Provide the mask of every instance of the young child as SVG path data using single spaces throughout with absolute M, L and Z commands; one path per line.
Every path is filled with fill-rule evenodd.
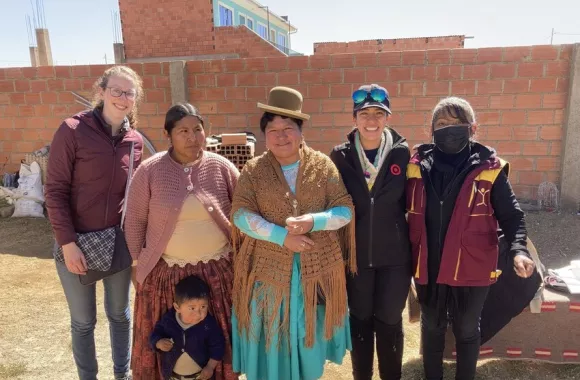
M 166 312 L 156 326 L 150 337 L 150 344 L 156 351 L 161 351 L 162 359 L 162 374 L 164 379 L 169 380 L 195 379 L 204 380 L 212 378 L 216 365 L 223 359 L 225 347 L 225 340 L 223 334 L 214 317 L 208 314 L 209 289 L 206 283 L 196 276 L 190 276 L 179 281 L 175 288 L 173 308 Z

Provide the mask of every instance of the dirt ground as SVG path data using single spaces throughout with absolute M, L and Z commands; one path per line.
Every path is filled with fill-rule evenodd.
M 0 324 L 0 379 L 77 379 L 71 351 L 69 314 L 64 296 L 57 277 L 51 256 L 52 236 L 48 221 L 40 219 L 0 219 Z M 526 215 L 530 237 L 538 249 L 541 259 L 546 266 L 556 268 L 566 264 L 574 258 L 580 258 L 580 216 L 573 214 L 558 214 L 531 212 Z M 542 364 L 534 362 L 487 360 L 479 363 L 477 380 L 525 380 L 529 379 L 546 380 L 563 380 L 580 379 L 580 366 Z M 98 285 L 98 321 L 95 335 L 101 379 L 113 379 L 107 319 L 104 314 L 102 299 L 103 289 Z M 406 322 L 404 380 L 421 380 L 422 370 L 418 349 L 419 335 L 418 324 L 410 324 Z M 323 380 L 344 380 L 352 378 L 350 358 L 347 354 L 342 365 L 328 364 Z M 445 366 L 446 379 L 453 378 L 454 365 L 448 362 Z

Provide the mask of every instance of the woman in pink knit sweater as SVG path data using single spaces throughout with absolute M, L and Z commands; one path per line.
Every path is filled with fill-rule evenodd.
M 233 270 L 231 262 L 230 215 L 232 195 L 240 172 L 233 164 L 221 156 L 204 150 L 205 144 L 204 121 L 196 108 L 189 104 L 177 104 L 167 112 L 165 122 L 165 135 L 169 140 L 171 147 L 168 151 L 159 153 L 143 162 L 135 173 L 129 190 L 125 229 L 127 244 L 135 262 L 134 271 L 137 292 L 135 300 L 132 363 L 133 376 L 135 380 L 154 380 L 161 379 L 160 355 L 149 344 L 149 337 L 156 323 L 166 311 L 172 307 L 174 300 L 174 286 L 179 280 L 191 275 L 200 276 L 210 287 L 210 312 L 216 319 L 224 334 L 226 341 L 226 350 L 222 361 L 217 364 L 214 370 L 214 379 L 219 380 L 237 379 L 232 370 L 231 335 L 231 301 Z M 178 379 L 199 367 L 188 355 L 182 355 L 174 368 L 174 377 Z

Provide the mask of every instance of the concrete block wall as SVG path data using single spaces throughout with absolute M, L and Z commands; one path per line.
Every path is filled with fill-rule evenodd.
M 454 49 L 312 56 L 253 58 L 186 62 L 184 79 L 187 83 L 187 99 L 199 108 L 208 121 L 208 133 L 251 131 L 261 140 L 257 102 L 266 102 L 269 89 L 276 85 L 286 85 L 300 90 L 305 98 L 304 111 L 313 115 L 304 128 L 307 143 L 326 153 L 343 140 L 353 126 L 351 92 L 363 83 L 380 83 L 388 89 L 392 98 L 393 115 L 391 125 L 408 139 L 410 145 L 429 141 L 430 111 L 441 98 L 450 95 L 462 96 L 469 100 L 476 111 L 480 125 L 479 138 L 483 143 L 491 145 L 512 164 L 511 180 L 519 197 L 535 198 L 538 184 L 544 181 L 560 182 L 564 140 L 563 136 L 568 110 L 572 45 L 470 49 Z M 55 130 L 64 118 L 80 110 L 70 91 L 88 94 L 94 81 L 106 66 L 75 66 L 67 67 L 13 68 L 0 69 L 0 167 L 7 159 L 11 170 L 16 170 L 23 155 L 49 143 Z M 172 102 L 169 63 L 130 64 L 143 76 L 145 87 L 145 101 L 141 108 L 139 128 L 151 139 L 159 151 L 167 147 L 162 134 L 164 115 Z M 580 125 L 567 126 L 569 130 Z
M 314 55 L 323 55 L 347 53 L 365 53 L 391 51 L 420 50 L 437 49 L 452 49 L 464 47 L 465 36 L 455 36 L 425 37 L 419 38 L 383 39 L 365 40 L 346 42 L 328 42 L 314 43 Z

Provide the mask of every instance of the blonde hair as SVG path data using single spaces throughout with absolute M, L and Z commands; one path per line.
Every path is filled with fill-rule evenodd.
M 97 79 L 93 86 L 94 95 L 92 104 L 94 108 L 102 108 L 104 104 L 103 100 L 99 95 L 102 90 L 106 90 L 110 77 L 121 77 L 130 80 L 134 85 L 136 92 L 134 106 L 130 113 L 127 115 L 131 128 L 135 129 L 138 122 L 137 115 L 138 106 L 143 96 L 143 85 L 141 77 L 132 69 L 126 66 L 118 65 L 109 68 Z

